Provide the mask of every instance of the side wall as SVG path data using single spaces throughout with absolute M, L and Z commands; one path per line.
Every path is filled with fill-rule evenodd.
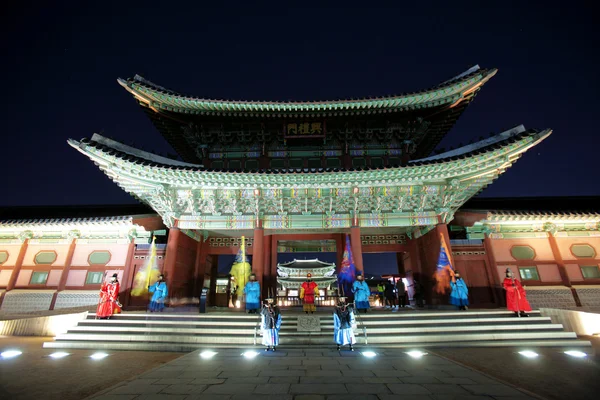
M 499 280 L 504 280 L 506 268 L 510 268 L 527 289 L 528 298 L 533 308 L 547 308 L 576 309 L 590 311 L 600 311 L 600 278 L 584 277 L 583 270 L 587 268 L 600 268 L 600 238 L 588 236 L 579 237 L 555 236 L 557 246 L 553 250 L 550 237 L 514 238 L 490 239 L 491 246 L 496 263 L 495 273 Z M 583 257 L 577 255 L 582 247 L 592 254 L 587 254 Z M 577 307 L 578 300 L 582 307 Z M 561 268 L 565 268 L 562 275 Z

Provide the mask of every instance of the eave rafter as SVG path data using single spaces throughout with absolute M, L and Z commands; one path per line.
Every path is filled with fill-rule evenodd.
M 68 141 L 72 146 L 95 162 L 110 178 L 126 191 L 150 206 L 161 215 L 167 226 L 174 226 L 177 220 L 223 220 L 232 217 L 253 223 L 259 218 L 270 216 L 281 217 L 292 215 L 314 222 L 326 214 L 331 220 L 355 218 L 362 214 L 367 224 L 380 223 L 387 224 L 428 225 L 435 221 L 449 222 L 459 207 L 493 181 L 528 149 L 546 138 L 550 130 L 539 132 L 529 132 L 495 146 L 456 157 L 420 163 L 418 160 L 406 167 L 356 171 L 289 172 L 283 173 L 207 171 L 201 168 L 179 168 L 154 163 L 150 165 L 130 160 L 117 151 L 87 142 Z M 393 222 L 388 221 L 402 219 L 411 221 Z

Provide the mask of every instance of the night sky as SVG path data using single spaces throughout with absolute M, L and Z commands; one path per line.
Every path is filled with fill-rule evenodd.
M 555 131 L 544 143 L 532 149 L 481 196 L 600 195 L 597 177 L 599 136 L 597 120 L 599 31 L 593 25 L 592 3 L 567 2 L 569 8 L 553 9 L 548 2 L 503 2 L 499 9 L 481 1 L 459 7 L 457 2 L 421 2 L 417 5 L 372 9 L 349 7 L 346 1 L 344 8 L 256 8 L 222 1 L 223 6 L 167 9 L 168 1 L 155 8 L 150 1 L 136 4 L 97 2 L 93 6 L 81 1 L 58 6 L 25 1 L 3 12 L 2 31 L 4 94 L 3 98 L 2 189 L 0 205 L 122 204 L 135 202 L 85 157 L 67 145 L 66 139 L 89 137 L 95 132 L 164 155 L 173 151 L 130 96 L 115 80 L 139 74 L 162 86 L 191 95 L 221 99 L 268 100 L 316 100 L 387 95 L 429 88 L 477 64 L 484 68 L 499 68 L 498 74 L 488 82 L 439 147 L 449 148 L 520 124 L 537 129 L 551 128 Z

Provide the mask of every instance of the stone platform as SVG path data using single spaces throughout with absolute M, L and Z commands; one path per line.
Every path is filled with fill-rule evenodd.
M 133 379 L 123 382 L 92 397 L 99 400 L 132 399 L 177 399 L 280 400 L 307 400 L 362 399 L 368 400 L 407 399 L 463 399 L 468 400 L 491 399 L 532 399 L 537 397 L 471 369 L 433 354 L 427 354 L 417 359 L 410 357 L 405 351 L 386 349 L 368 349 L 378 354 L 373 358 L 368 358 L 360 352 L 319 350 L 306 349 L 271 352 L 261 352 L 254 359 L 247 359 L 241 355 L 243 349 L 221 349 L 212 359 L 202 359 L 199 351 L 195 351 Z

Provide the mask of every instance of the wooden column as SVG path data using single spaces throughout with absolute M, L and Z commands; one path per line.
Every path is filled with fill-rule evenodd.
M 176 265 L 179 242 L 181 231 L 177 228 L 171 228 L 169 232 L 162 273 L 164 274 L 167 282 L 169 294 L 171 296 L 179 292 L 179 287 L 181 283 L 175 280 L 176 274 Z
M 266 240 L 270 240 L 271 243 L 270 248 L 270 270 L 271 276 L 273 276 L 275 280 L 275 286 L 276 284 L 277 272 L 278 256 L 278 252 L 277 248 L 278 240 L 276 235 L 272 235 Z
M 268 236 L 264 238 L 262 251 L 263 253 L 263 268 L 264 274 L 266 278 L 266 290 L 262 291 L 269 297 L 277 298 L 276 287 L 277 285 L 276 280 L 276 276 L 271 269 L 271 238 Z
M 56 292 L 53 295 L 49 309 L 50 310 L 54 310 L 55 305 L 57 298 L 59 292 L 65 290 L 66 283 L 70 270 L 71 266 L 76 245 L 76 238 L 73 238 L 70 244 L 67 255 L 65 260 L 65 264 L 63 268 Z
M 351 235 L 350 239 L 353 256 L 354 262 L 358 274 L 359 272 L 364 274 L 364 270 L 362 254 L 362 244 L 360 234 L 360 228 L 357 226 L 351 226 Z
M 564 286 L 569 287 L 577 307 L 581 307 L 582 305 L 578 295 L 576 291 L 573 287 L 569 277 L 561 254 L 555 237 L 552 233 L 548 232 L 548 238 L 549 242 L 554 258 L 558 266 L 559 272 Z
M 265 280 L 264 279 L 264 230 L 261 226 L 254 229 L 253 246 L 252 270 L 256 275 L 257 281 L 259 282 L 261 289 L 262 298 L 265 298 L 264 295 L 266 293 L 266 289 L 264 285 Z
M 194 283 L 194 296 L 200 297 L 202 289 L 204 286 L 204 282 L 206 266 L 206 261 L 208 253 L 208 241 L 203 241 L 203 239 L 200 239 L 197 244 L 195 264 Z
M 484 235 L 484 247 L 486 254 L 486 258 L 485 262 L 489 277 L 489 281 L 492 288 L 492 292 L 494 300 L 498 306 L 503 305 L 501 301 L 503 298 L 503 294 L 502 283 L 498 274 L 498 270 L 497 265 L 493 251 L 493 245 L 488 235 Z
M 123 279 L 121 290 L 125 292 L 124 295 L 123 305 L 126 306 L 130 305 L 131 294 L 131 290 L 133 285 L 134 271 L 133 262 L 135 250 L 135 239 L 132 237 L 128 246 L 127 256 L 124 270 Z
M 345 234 L 339 234 L 336 238 L 336 273 L 339 274 L 342 265 L 343 259 L 343 254 L 345 250 Z
M 417 239 L 410 239 L 408 244 L 409 248 L 409 253 L 411 265 L 412 277 L 414 279 L 416 273 L 419 280 L 422 269 L 421 266 L 421 260 L 419 248 L 418 244 Z
M 396 255 L 397 262 L 397 266 L 398 274 L 402 276 L 403 277 L 405 276 L 404 259 L 404 253 L 402 252 L 397 252 Z

